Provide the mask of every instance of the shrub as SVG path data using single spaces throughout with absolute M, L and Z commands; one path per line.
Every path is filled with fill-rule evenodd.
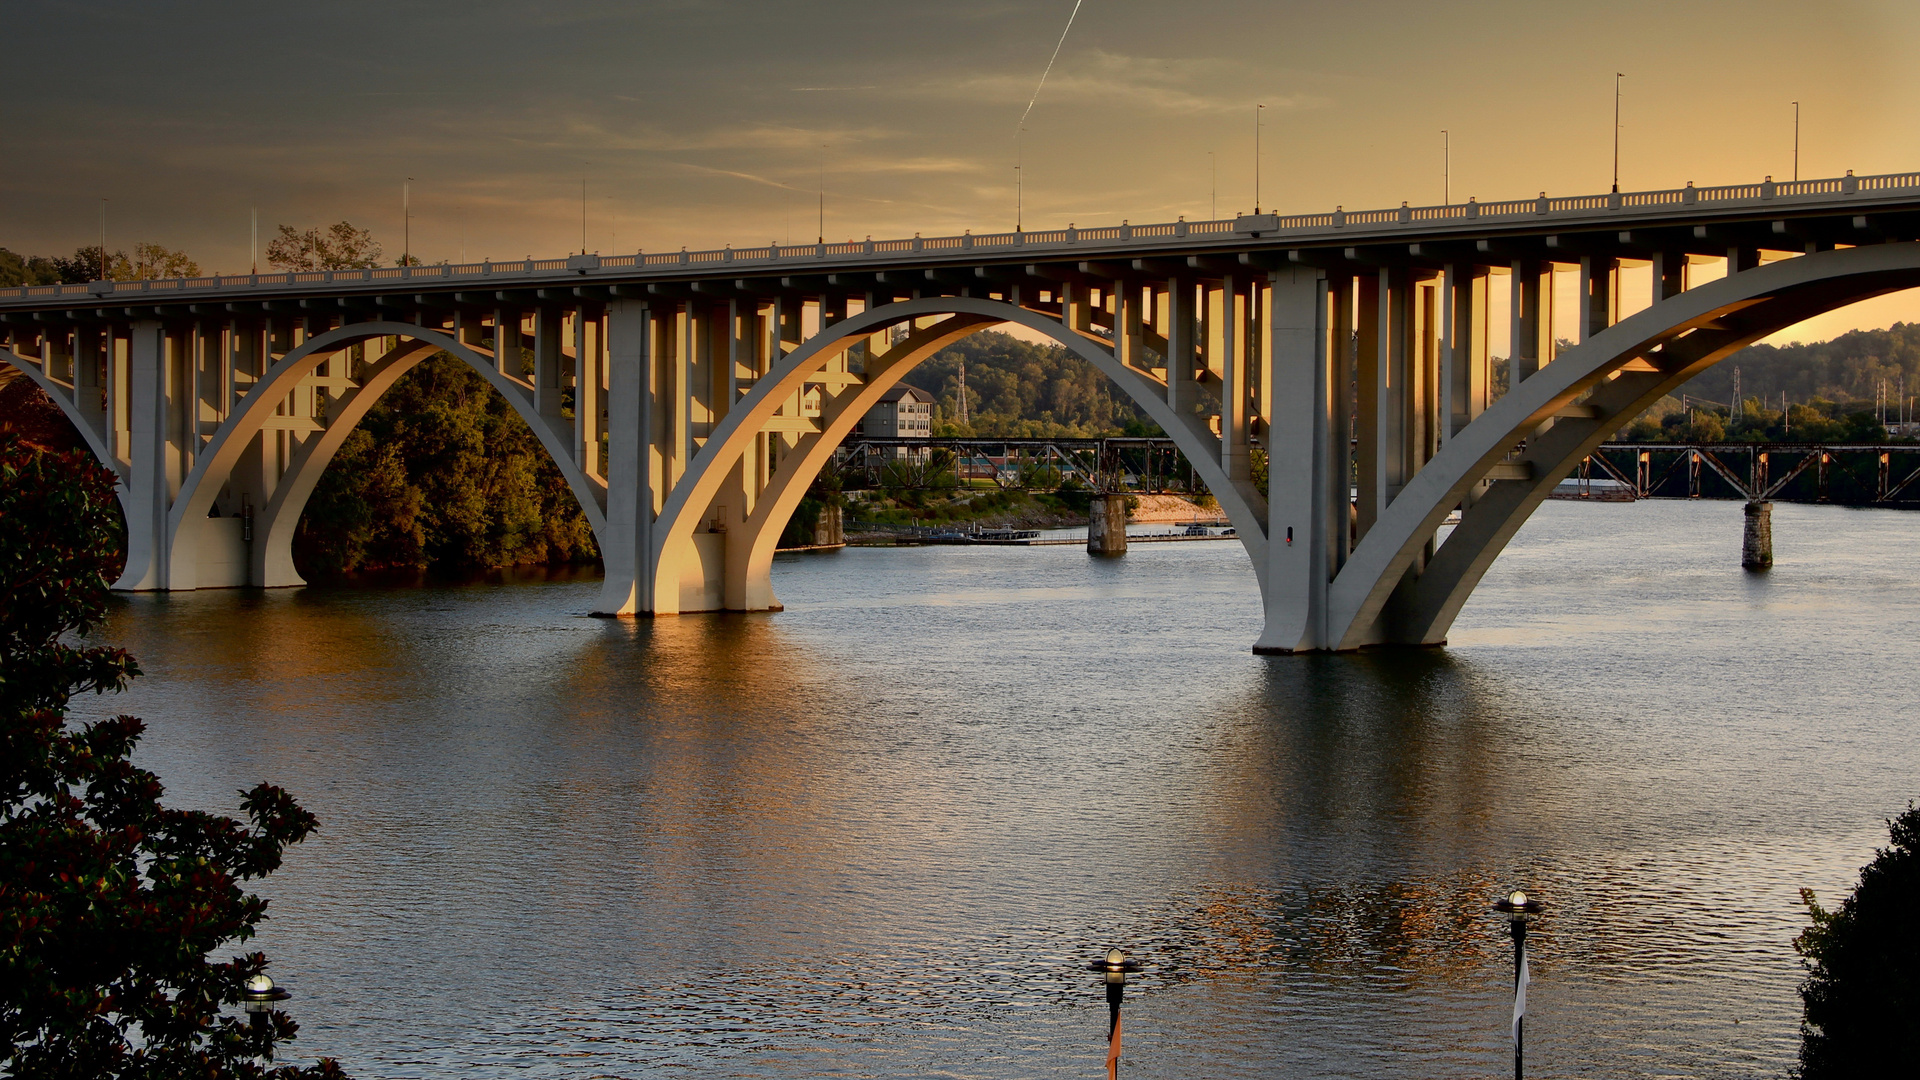
M 1835 911 L 1822 910 L 1811 890 L 1801 890 L 1813 923 L 1794 942 L 1810 974 L 1800 990 L 1804 1007 L 1800 1061 L 1796 1074 L 1806 1080 L 1846 1077 L 1891 1076 L 1910 1072 L 1920 1055 L 1920 811 L 1910 803 L 1906 812 L 1888 822 L 1892 842 L 1862 869 L 1857 886 Z

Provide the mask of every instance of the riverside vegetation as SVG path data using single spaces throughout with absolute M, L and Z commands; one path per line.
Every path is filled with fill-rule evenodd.
M 0 433 L 0 1075 L 68 1080 L 230 1080 L 325 1080 L 344 1076 L 330 1059 L 310 1067 L 272 1066 L 277 1048 L 295 1037 L 298 1025 L 278 1009 L 244 1021 L 237 1010 L 245 984 L 268 966 L 261 952 L 216 959 L 210 955 L 253 938 L 269 904 L 243 887 L 279 868 L 285 849 L 311 835 L 318 823 L 285 791 L 264 782 L 238 795 L 245 821 L 213 813 L 167 809 L 157 777 L 131 763 L 145 725 L 130 715 L 76 724 L 67 714 L 74 695 L 117 693 L 141 670 L 126 650 L 82 643 L 104 615 L 117 542 L 116 477 L 85 452 L 50 452 L 9 433 Z

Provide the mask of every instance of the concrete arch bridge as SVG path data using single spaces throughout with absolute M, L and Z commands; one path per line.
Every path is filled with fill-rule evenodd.
M 1547 493 L 1622 424 L 1684 380 L 1756 339 L 1821 312 L 1920 282 L 1920 174 L 1856 177 L 1310 215 L 801 246 L 0 289 L 6 359 L 46 389 L 122 483 L 130 553 L 120 590 L 300 585 L 289 546 L 298 516 L 328 460 L 383 391 L 423 358 L 442 350 L 477 369 L 523 416 L 560 467 L 592 525 L 604 557 L 603 615 L 778 609 L 769 570 L 778 536 L 819 467 L 882 393 L 936 351 L 978 329 L 1015 323 L 1093 364 L 1166 430 L 1216 496 L 1250 555 L 1267 615 L 1256 652 L 1285 652 L 1438 643 L 1487 567 Z M 1507 339 L 1509 391 L 1494 401 L 1492 342 Z M 1647 267 L 1644 295 L 1624 296 L 1622 267 Z M 1269 491 L 1251 483 L 1253 454 L 1270 459 Z M 1508 318 L 1492 326 L 1494 290 L 1506 289 Z M 1442 541 L 1437 532 L 1455 508 L 1463 518 Z

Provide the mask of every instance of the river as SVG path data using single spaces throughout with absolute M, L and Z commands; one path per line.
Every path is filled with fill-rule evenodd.
M 1546 504 L 1492 568 L 1441 650 L 1257 658 L 1258 594 L 1238 543 L 1146 544 L 1107 562 L 1072 547 L 859 549 L 779 559 L 774 579 L 785 613 L 633 621 L 584 618 L 598 585 L 587 579 L 418 587 L 197 593 L 121 600 L 102 635 L 133 650 L 148 673 L 128 695 L 79 707 L 139 713 L 152 725 L 141 754 L 179 805 L 233 809 L 236 790 L 264 778 L 291 789 L 323 825 L 263 887 L 271 914 L 260 940 L 303 1028 L 289 1060 L 334 1054 L 358 1077 L 842 1076 L 1089 1077 L 1104 1074 L 1105 1002 L 1084 964 L 1114 943 L 1148 963 L 1127 994 L 1125 1074 L 1137 1077 L 1471 1077 L 1507 1070 L 1511 945 L 1487 903 L 1518 884 L 1548 905 L 1533 932 L 1529 1073 L 1537 1076 L 1782 1077 L 1797 1049 L 1799 888 L 1835 902 L 1920 783 L 1914 676 L 1920 649 L 1920 515 L 1781 504 L 1774 512 L 1778 565 L 1764 576 L 1740 571 L 1738 503 Z

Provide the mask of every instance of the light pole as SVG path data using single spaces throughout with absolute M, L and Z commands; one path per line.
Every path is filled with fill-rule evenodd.
M 286 1000 L 291 996 L 289 992 L 277 986 L 271 978 L 263 973 L 249 977 L 245 984 L 241 997 L 244 1011 L 249 1014 L 251 1024 L 257 1028 L 265 1027 L 275 1003 Z
M 409 177 L 403 182 L 403 252 L 402 267 L 411 267 L 410 248 L 410 184 L 413 178 Z
M 1613 178 L 1612 193 L 1619 193 L 1619 140 L 1620 118 L 1621 82 L 1624 73 L 1616 73 L 1613 143 Z
M 1211 220 L 1218 220 L 1217 203 L 1217 160 L 1215 152 L 1209 151 L 1211 183 Z
M 1447 129 L 1443 129 L 1443 205 L 1450 205 L 1450 133 Z
M 1494 910 L 1508 915 L 1510 920 L 1510 932 L 1514 945 L 1514 1005 L 1512 1027 L 1514 1074 L 1515 1080 L 1523 1080 L 1523 1046 L 1524 1018 L 1527 1004 L 1526 993 L 1530 978 L 1526 957 L 1527 920 L 1542 911 L 1542 905 L 1536 900 L 1529 898 L 1524 891 L 1515 890 L 1494 904 Z
M 1121 1012 L 1127 973 L 1141 971 L 1141 963 L 1128 957 L 1124 951 L 1114 948 L 1108 951 L 1104 959 L 1095 961 L 1088 965 L 1089 970 L 1102 973 L 1109 1010 L 1110 1025 L 1107 1064 L 1109 1080 L 1114 1080 L 1121 1052 Z
M 1800 104 L 1797 100 L 1792 102 L 1794 110 L 1793 172 L 1793 178 L 1797 183 L 1798 177 L 1798 168 L 1800 133 Z
M 1016 234 L 1023 232 L 1023 195 L 1024 191 L 1023 148 L 1024 124 L 1017 129 L 1016 144 Z
M 1256 137 L 1254 170 L 1255 190 L 1254 215 L 1260 215 L 1260 198 L 1261 190 L 1260 177 L 1261 155 L 1261 126 L 1264 104 L 1256 104 Z

